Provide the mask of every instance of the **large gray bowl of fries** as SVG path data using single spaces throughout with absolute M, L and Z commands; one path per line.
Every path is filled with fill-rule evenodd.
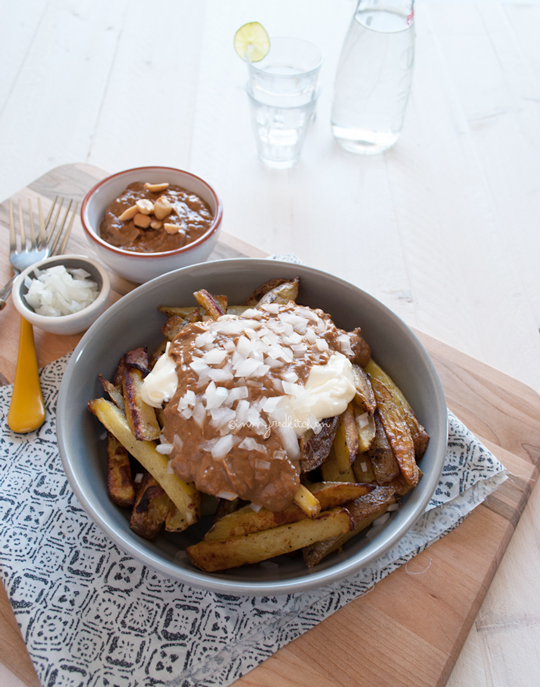
M 71 486 L 87 514 L 123 551 L 171 579 L 221 593 L 241 595 L 275 595 L 298 592 L 336 582 L 373 563 L 399 541 L 421 516 L 436 488 L 442 470 L 447 442 L 447 409 L 441 384 L 432 362 L 419 340 L 404 322 L 376 299 L 349 283 L 321 271 L 297 264 L 261 259 L 232 259 L 194 265 L 163 275 L 135 289 L 108 309 L 85 334 L 67 364 L 58 399 L 57 429 L 60 454 Z M 331 324 L 339 335 L 349 377 L 355 385 L 338 416 L 321 420 L 293 441 L 283 432 L 285 450 L 273 452 L 298 472 L 293 501 L 275 511 L 240 492 L 204 493 L 198 474 L 191 483 L 175 466 L 183 457 L 197 468 L 181 437 L 167 438 L 168 408 L 150 407 L 151 421 L 159 428 L 153 439 L 144 438 L 146 405 L 137 392 L 169 349 L 180 345 L 194 328 L 210 362 L 220 339 L 205 333 L 224 323 L 269 321 L 286 311 L 283 321 L 306 328 L 306 321 L 289 313 L 304 313 L 327 332 Z M 224 442 L 217 438 L 196 448 L 210 452 L 220 469 L 233 453 L 236 460 L 249 459 L 253 451 L 264 451 L 265 436 L 260 435 L 216 451 Z M 187 391 L 170 412 L 180 412 L 186 423 L 192 422 Z M 301 335 L 294 334 L 293 356 L 297 363 L 306 347 Z M 364 345 L 361 355 L 347 343 L 357 330 Z M 254 381 L 248 375 L 229 383 L 229 390 Z M 327 348 L 312 331 L 307 337 L 321 352 Z M 282 393 L 297 394 L 298 384 L 282 385 Z M 215 385 L 203 402 L 217 404 Z M 257 470 L 268 467 L 271 461 L 256 460 Z M 238 356 L 238 336 L 230 349 Z M 250 331 L 250 340 L 260 335 Z

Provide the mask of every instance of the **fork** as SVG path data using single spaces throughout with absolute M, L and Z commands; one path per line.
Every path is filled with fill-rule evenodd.
M 30 240 L 26 237 L 21 203 L 19 199 L 19 212 L 20 250 L 17 245 L 12 201 L 9 205 L 10 235 L 10 261 L 15 275 L 0 292 L 0 296 L 3 300 L 0 309 L 3 308 L 11 290 L 14 279 L 24 269 L 49 256 L 62 253 L 66 246 L 76 214 L 76 203 L 69 222 L 66 226 L 72 204 L 70 200 L 60 225 L 58 223 L 64 200 L 56 197 L 44 222 L 40 198 L 38 200 L 39 233 L 36 237 L 31 201 L 29 200 L 29 218 Z M 32 325 L 21 316 L 19 346 L 13 393 L 8 418 L 8 426 L 16 433 L 26 433 L 38 429 L 45 421 L 45 410 L 39 380 L 39 376 Z

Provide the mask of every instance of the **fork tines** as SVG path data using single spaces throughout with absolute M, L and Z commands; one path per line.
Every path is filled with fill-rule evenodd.
M 41 249 L 48 245 L 50 256 L 63 253 L 70 235 L 76 215 L 78 203 L 69 200 L 66 209 L 62 212 L 65 198 L 56 196 L 44 220 L 41 198 L 37 199 L 38 209 L 39 232 L 36 243 L 34 216 L 31 199 L 28 199 L 28 207 L 30 242 L 26 234 L 21 199 L 18 200 L 19 228 L 21 241 L 21 250 L 28 250 L 30 246 L 36 246 Z M 13 205 L 11 198 L 9 204 L 10 248 L 11 253 L 16 250 L 16 238 Z M 71 211 L 71 217 L 66 227 Z

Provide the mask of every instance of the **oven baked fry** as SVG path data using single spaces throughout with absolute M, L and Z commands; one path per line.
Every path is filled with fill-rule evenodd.
M 257 511 L 247 505 L 223 517 L 213 525 L 203 538 L 208 541 L 230 538 L 272 528 L 304 519 L 306 515 L 297 504 L 292 504 L 282 511 L 273 512 L 263 508 Z M 342 505 L 371 491 L 375 487 L 365 484 L 337 482 L 309 484 L 308 490 L 317 496 L 322 512 Z
M 374 420 L 376 431 L 375 436 L 370 448 L 367 453 L 371 462 L 376 481 L 381 485 L 388 483 L 400 474 L 400 468 L 398 463 L 394 454 L 393 448 L 386 433 L 380 418 L 380 410 L 378 409 L 374 416 Z
M 98 378 L 104 390 L 109 396 L 110 398 L 119 408 L 124 409 L 124 398 L 122 392 L 112 383 L 107 380 L 99 373 Z
M 154 541 L 163 527 L 171 504 L 170 499 L 163 489 L 150 473 L 146 473 L 139 487 L 131 515 L 130 520 L 130 528 L 135 532 L 147 540 Z
M 371 484 L 376 482 L 375 474 L 373 470 L 372 464 L 368 453 L 363 452 L 359 452 L 352 467 L 355 477 L 358 482 L 363 482 Z
M 352 367 L 352 371 L 356 390 L 355 401 L 359 408 L 373 416 L 376 407 L 376 402 L 373 390 L 368 376 L 360 366 L 353 364 Z
M 283 284 L 289 280 L 282 278 L 276 278 L 267 281 L 254 290 L 249 297 L 245 300 L 243 305 L 247 307 L 252 307 L 256 305 L 264 295 L 271 291 L 275 288 Z
M 317 498 L 308 488 L 301 484 L 300 484 L 294 498 L 294 503 L 302 510 L 304 514 L 311 518 L 317 516 L 321 510 L 321 504 Z
M 358 452 L 363 453 L 369 450 L 372 442 L 375 436 L 376 430 L 375 423 L 373 415 L 359 407 L 354 401 L 353 406 L 358 434 Z
M 414 487 L 419 482 L 419 474 L 415 458 L 414 443 L 407 425 L 394 401 L 391 391 L 381 382 L 373 377 L 372 384 L 377 402 L 378 415 L 387 437 L 400 470 L 407 483 Z
M 89 409 L 101 422 L 125 447 L 132 456 L 137 459 L 146 470 L 152 474 L 168 495 L 183 516 L 184 520 L 184 529 L 196 522 L 200 514 L 200 495 L 192 483 L 183 482 L 177 475 L 168 472 L 168 459 L 157 451 L 155 442 L 137 440 L 130 429 L 125 415 L 112 403 L 103 398 L 98 398 L 88 402 Z
M 204 571 L 211 572 L 228 569 L 258 562 L 294 551 L 309 545 L 314 542 L 348 532 L 354 527 L 352 516 L 345 508 L 338 508 L 324 512 L 312 519 L 306 518 L 297 522 L 276 527 L 266 530 L 224 540 L 202 541 L 187 548 L 186 552 L 194 565 Z
M 336 434 L 339 421 L 339 415 L 321 420 L 321 428 L 318 434 L 314 434 L 312 430 L 308 430 L 300 439 L 300 466 L 303 473 L 309 472 L 320 466 L 328 457 Z
M 320 562 L 329 554 L 339 549 L 350 539 L 369 526 L 379 517 L 384 514 L 395 501 L 394 490 L 390 487 L 378 487 L 371 492 L 348 503 L 344 507 L 348 509 L 354 521 L 354 526 L 353 530 L 333 538 L 312 544 L 302 550 L 305 563 L 308 567 L 312 567 Z
M 276 303 L 281 304 L 286 304 L 297 299 L 299 290 L 299 278 L 295 277 L 293 280 L 284 282 L 284 283 L 275 287 L 263 295 L 259 300 L 257 304 L 257 307 L 264 304 Z
M 429 435 L 418 420 L 408 401 L 402 392 L 385 371 L 371 358 L 370 359 L 364 369 L 371 378 L 377 379 L 385 385 L 391 392 L 395 402 L 400 412 L 408 427 L 414 442 L 415 454 L 417 462 L 423 456 L 427 447 L 429 440 Z
M 226 313 L 227 306 L 226 302 L 224 306 L 216 298 L 205 289 L 201 289 L 193 294 L 199 304 L 206 309 L 208 315 L 215 320 Z
M 125 447 L 109 432 L 107 432 L 107 488 L 109 497 L 117 506 L 125 508 L 129 508 L 133 506 L 135 499 L 135 491 L 131 473 L 131 468 L 129 454 Z
M 125 368 L 123 378 L 124 409 L 131 430 L 137 439 L 144 441 L 150 441 L 159 439 L 161 432 L 156 416 L 155 409 L 148 405 L 142 398 L 141 391 L 144 377 L 148 372 L 148 358 L 146 349 L 141 347 L 128 352 L 124 356 Z

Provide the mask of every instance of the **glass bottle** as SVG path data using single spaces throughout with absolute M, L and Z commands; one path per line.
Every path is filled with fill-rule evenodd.
M 401 132 L 412 81 L 415 37 L 414 20 L 414 0 L 359 0 L 344 43 L 335 79 L 331 122 L 333 135 L 343 148 L 354 153 L 373 154 L 386 150 L 396 142 Z

